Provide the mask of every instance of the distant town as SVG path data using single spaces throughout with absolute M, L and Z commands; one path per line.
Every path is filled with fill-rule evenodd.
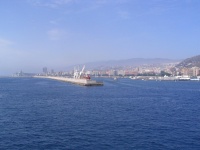
M 138 66 L 130 66 L 132 65 L 126 66 L 120 66 L 108 67 L 103 69 L 98 68 L 94 69 L 86 69 L 85 74 L 89 74 L 92 77 L 99 77 L 120 78 L 129 78 L 133 79 L 150 80 L 200 80 L 200 67 L 196 66 L 187 67 L 181 66 L 180 68 L 180 63 L 178 62 L 174 62 L 172 63 L 151 64 L 145 64 Z M 68 71 L 63 71 L 55 72 L 54 69 L 49 69 L 46 67 L 41 68 L 41 73 L 37 74 L 31 73 L 25 73 L 22 71 L 16 73 L 12 76 L 18 77 L 31 76 L 36 76 L 34 75 L 41 76 L 58 76 L 69 77 L 73 77 L 74 73 L 74 70 Z M 82 66 L 76 66 L 76 67 L 81 69 Z

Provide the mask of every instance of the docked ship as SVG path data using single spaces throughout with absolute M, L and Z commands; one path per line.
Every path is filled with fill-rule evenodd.
M 74 68 L 74 79 L 85 79 L 90 80 L 91 79 L 90 74 L 88 74 L 84 73 L 85 68 L 85 64 L 80 72 L 79 69 Z
M 81 71 L 78 70 L 80 69 L 75 69 L 74 67 L 74 74 L 72 78 L 66 77 L 49 76 L 35 76 L 33 77 L 40 78 L 44 78 L 56 80 L 61 81 L 67 82 L 80 85 L 87 86 L 102 86 L 103 84 L 103 82 L 99 82 L 94 80 L 91 80 L 90 75 L 85 73 L 84 72 L 85 67 L 84 65 Z
M 178 79 L 180 81 L 189 81 L 190 79 L 191 78 L 187 76 L 183 76 Z

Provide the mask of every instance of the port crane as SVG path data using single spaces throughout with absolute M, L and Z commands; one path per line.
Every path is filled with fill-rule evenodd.
M 85 66 L 85 64 L 80 72 L 79 69 L 74 68 L 74 78 L 77 79 L 86 78 L 82 75 L 84 74 Z M 88 78 L 90 76 L 87 75 L 87 78 L 90 79 L 91 78 Z
M 79 77 L 81 78 L 82 75 L 84 71 L 85 67 L 85 64 L 80 72 Z

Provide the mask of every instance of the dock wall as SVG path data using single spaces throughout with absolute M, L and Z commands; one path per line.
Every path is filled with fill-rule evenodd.
M 67 82 L 80 85 L 87 86 L 98 86 L 103 85 L 103 82 L 98 82 L 94 80 L 82 79 L 67 78 L 65 77 L 59 77 L 45 76 L 36 76 L 34 77 L 40 78 L 44 78 L 56 80 Z

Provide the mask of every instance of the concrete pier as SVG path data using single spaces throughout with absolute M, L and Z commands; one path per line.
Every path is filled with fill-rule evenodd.
M 103 84 L 103 82 L 98 82 L 94 80 L 82 79 L 67 78 L 65 77 L 59 77 L 45 76 L 34 76 L 38 78 L 43 78 L 57 80 L 71 83 L 85 86 L 102 86 Z

